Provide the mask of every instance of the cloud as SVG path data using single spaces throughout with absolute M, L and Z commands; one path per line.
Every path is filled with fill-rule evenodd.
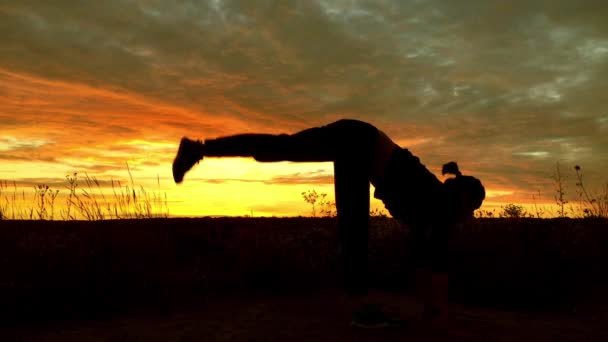
M 34 150 L 40 147 L 49 143 L 50 142 L 45 140 L 39 139 L 17 139 L 11 136 L 0 137 L 0 152 L 3 152 L 15 150 Z
M 12 187 L 31 189 L 41 186 L 47 186 L 52 190 L 58 190 L 62 193 L 69 193 L 68 189 L 69 183 L 66 178 L 21 178 L 11 183 L 7 183 L 9 191 Z M 105 180 L 89 177 L 92 189 L 119 187 L 119 180 Z M 81 194 L 80 189 L 87 189 L 87 184 L 86 177 L 83 173 L 76 177 L 76 182 L 79 186 L 78 191 L 79 196 Z
M 318 171 L 312 172 L 299 172 L 277 176 L 273 176 L 268 179 L 242 178 L 224 178 L 220 177 L 208 178 L 189 177 L 189 181 L 198 181 L 213 184 L 217 184 L 237 182 L 254 183 L 258 183 L 270 185 L 291 185 L 308 184 L 312 186 L 317 185 L 325 185 L 334 184 L 333 175 L 327 174 L 322 170 Z
M 323 171 L 318 172 L 310 172 L 306 173 L 302 172 L 280 176 L 275 176 L 269 181 L 265 181 L 266 184 L 309 184 L 312 186 L 322 184 L 333 184 L 334 182 L 333 174 L 327 174 Z
M 575 56 L 579 50 L 585 55 L 601 55 L 603 39 L 579 39 L 592 29 L 572 25 L 584 20 L 554 22 L 559 9 L 569 5 L 563 2 L 549 7 L 521 3 L 505 6 L 479 1 L 456 5 L 430 2 L 307 2 L 230 1 L 172 4 L 161 2 L 144 5 L 111 1 L 93 7 L 69 5 L 28 7 L 16 4 L 5 13 L 15 36 L 6 49 L 20 51 L 26 58 L 8 61 L 24 69 L 52 77 L 54 73 L 64 79 L 128 90 L 191 108 L 195 107 L 246 121 L 258 118 L 267 127 L 296 120 L 318 122 L 327 115 L 378 116 L 400 121 L 418 121 L 439 110 L 486 112 L 509 101 L 524 103 L 542 101 L 543 94 L 554 96 L 560 93 L 551 83 L 547 68 L 557 66 L 577 72 Z M 32 48 L 45 48 L 46 61 L 35 63 L 41 53 Z M 592 13 L 578 5 L 585 17 Z M 122 16 L 113 15 L 118 7 Z M 77 58 L 80 63 L 68 63 Z
M 597 184 L 608 161 L 606 116 L 608 79 L 608 4 L 598 1 L 537 0 L 448 2 L 444 1 L 265 1 L 233 0 L 172 2 L 168 1 L 138 2 L 117 0 L 75 3 L 71 1 L 40 2 L 27 0 L 0 5 L 0 30 L 3 40 L 0 50 L 0 139 L 1 160 L 42 160 L 107 171 L 119 170 L 127 159 L 137 169 L 151 169 L 169 163 L 180 136 L 202 138 L 245 132 L 287 133 L 346 117 L 368 120 L 411 149 L 436 175 L 442 164 L 455 158 L 469 173 L 483 176 L 490 187 L 524 190 L 535 184 L 544 184 L 556 161 L 581 164 L 599 173 L 589 178 Z M 328 182 L 327 176 L 289 174 L 272 179 L 272 183 Z M 45 141 L 41 146 L 27 145 L 28 141 Z M 142 146 L 128 145 L 135 140 L 145 141 Z M 6 143 L 9 136 L 23 143 Z M 37 156 L 26 150 L 35 148 Z

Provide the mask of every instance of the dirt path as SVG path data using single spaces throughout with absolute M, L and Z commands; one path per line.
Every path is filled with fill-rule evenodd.
M 372 296 L 375 301 L 384 303 L 386 308 L 408 320 L 407 326 L 393 329 L 363 330 L 350 327 L 349 322 L 351 305 L 339 291 L 327 290 L 323 291 L 298 295 L 292 294 L 240 295 L 236 297 L 220 297 L 161 312 L 133 312 L 101 320 L 87 321 L 66 321 L 58 323 L 6 328 L 0 335 L 1 341 L 230 341 L 424 341 L 604 341 L 608 341 L 608 303 L 590 303 L 579 306 L 575 312 L 523 313 L 510 312 L 454 305 L 450 312 L 466 338 L 427 329 L 416 322 L 420 306 L 413 297 L 399 294 L 378 293 Z

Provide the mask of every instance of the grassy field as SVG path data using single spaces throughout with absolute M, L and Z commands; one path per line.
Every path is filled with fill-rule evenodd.
M 219 293 L 253 291 L 273 293 L 305 289 L 340 288 L 338 244 L 335 218 L 198 218 L 90 221 L 0 221 L 0 314 L 4 321 L 46 317 L 83 316 L 123 311 L 135 307 L 185 301 Z M 451 296 L 455 301 L 508 309 L 533 310 L 572 306 L 578 298 L 606 283 L 608 276 L 608 220 L 601 219 L 476 219 L 472 224 L 456 228 L 451 234 Z M 383 290 L 411 292 L 413 283 L 412 260 L 409 256 L 409 230 L 390 218 L 373 217 L 369 259 L 373 286 Z

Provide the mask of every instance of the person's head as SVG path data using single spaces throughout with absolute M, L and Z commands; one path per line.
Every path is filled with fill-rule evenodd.
M 461 174 L 456 163 L 452 161 L 443 165 L 442 174 L 450 174 L 456 176 L 453 178 L 448 178 L 444 183 L 447 204 L 451 211 L 451 216 L 454 221 L 462 221 L 473 217 L 473 212 L 480 207 L 485 197 L 485 190 L 479 179 L 471 176 L 465 176 Z

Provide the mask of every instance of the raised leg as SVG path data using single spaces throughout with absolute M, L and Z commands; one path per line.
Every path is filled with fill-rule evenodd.
M 242 134 L 206 140 L 204 146 L 204 155 L 211 157 L 252 157 L 256 160 L 262 162 L 292 161 L 297 162 L 317 162 L 334 161 L 336 157 L 336 147 L 337 143 L 325 128 L 311 128 L 292 135 L 282 134 L 278 135 L 264 134 Z
M 291 161 L 298 162 L 326 162 L 335 160 L 343 143 L 339 139 L 339 135 L 332 134 L 336 127 L 328 125 L 320 128 L 311 128 L 292 135 L 283 134 L 279 135 L 265 134 L 241 134 L 213 139 L 208 139 L 203 143 L 185 138 L 181 141 L 176 157 L 173 163 L 173 176 L 176 183 L 181 183 L 185 174 L 197 163 L 205 157 L 252 157 L 258 161 L 263 162 Z M 346 136 L 351 140 L 356 138 L 354 131 L 347 129 L 341 129 L 342 136 Z
M 369 149 L 376 141 L 378 132 L 375 127 L 367 123 L 355 120 L 341 120 L 324 126 L 307 129 L 291 135 L 285 134 L 276 135 L 268 134 L 242 134 L 206 140 L 203 148 L 205 156 L 216 157 L 252 157 L 258 161 L 263 162 L 292 161 L 297 162 L 318 162 L 333 161 L 346 155 L 352 155 L 361 160 L 369 160 Z

